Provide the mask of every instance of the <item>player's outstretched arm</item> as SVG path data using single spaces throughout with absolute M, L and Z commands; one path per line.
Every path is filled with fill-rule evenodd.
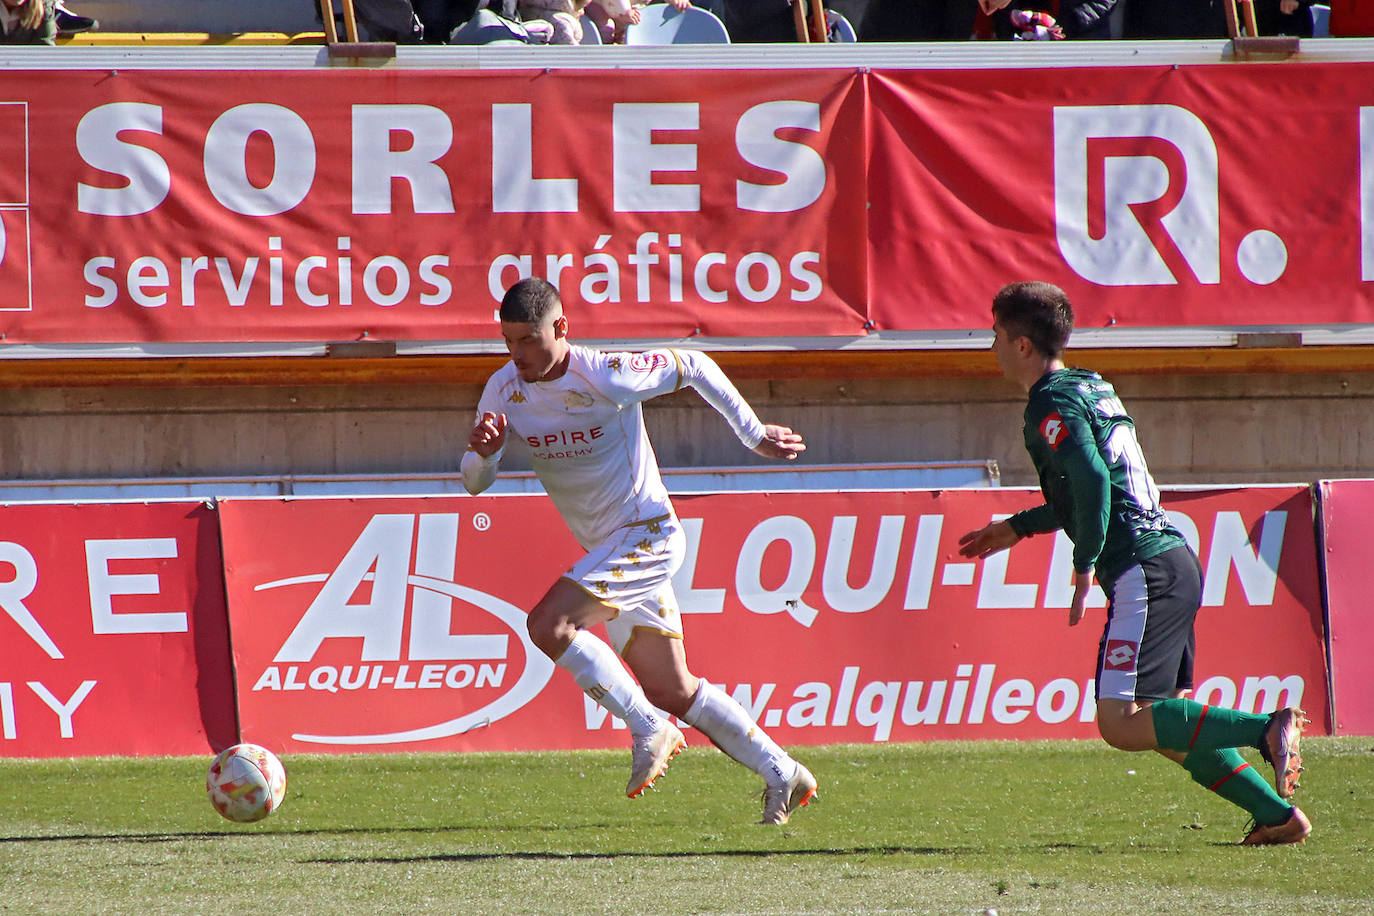
M 752 450 L 763 457 L 788 461 L 795 460 L 800 453 L 807 449 L 802 436 L 786 426 L 772 425 L 764 425 L 764 436 Z
M 964 534 L 959 541 L 959 552 L 962 556 L 970 558 L 984 558 L 1001 550 L 1009 548 L 1020 540 L 1020 536 L 1006 520 L 999 520 L 975 531 Z
M 468 492 L 473 495 L 483 492 L 496 480 L 499 457 L 505 445 L 508 422 L 506 415 L 488 411 L 481 415 L 470 434 L 466 452 L 463 457 L 461 467 L 464 485 Z
M 690 350 L 673 350 L 681 374 L 680 383 L 693 387 L 709 404 L 729 422 L 736 435 L 746 447 L 766 457 L 779 458 L 795 457 L 795 454 L 787 455 L 777 449 L 782 434 L 796 436 L 790 429 L 783 427 L 766 427 L 726 375 L 710 357 L 700 351 Z M 768 443 L 770 428 L 775 431 L 772 451 Z M 801 449 L 787 449 L 794 452 Z

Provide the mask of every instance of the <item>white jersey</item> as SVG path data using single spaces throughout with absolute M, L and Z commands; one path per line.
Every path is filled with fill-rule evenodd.
M 488 380 L 478 406 L 478 417 L 487 412 L 508 416 L 507 436 L 519 436 L 531 449 L 533 469 L 579 543 L 587 550 L 624 526 L 668 515 L 673 511 L 643 422 L 642 402 L 690 385 L 728 420 L 743 444 L 751 449 L 763 439 L 763 425 L 714 361 L 696 350 L 657 349 L 641 353 L 603 352 L 574 344 L 566 374 L 552 381 L 525 382 L 512 362 L 505 365 Z M 501 452 L 486 459 L 469 451 L 461 462 L 466 488 L 475 494 L 492 483 Z

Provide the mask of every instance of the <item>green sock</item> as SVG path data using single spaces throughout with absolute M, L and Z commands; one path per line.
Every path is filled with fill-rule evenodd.
M 1253 714 L 1216 706 L 1206 706 L 1190 699 L 1174 698 L 1155 702 L 1151 707 L 1157 748 L 1186 753 L 1190 751 L 1240 747 L 1259 747 L 1271 717 L 1267 714 Z
M 1193 780 L 1221 797 L 1242 808 L 1254 818 L 1256 824 L 1267 826 L 1283 823 L 1290 815 L 1292 806 L 1277 795 L 1273 787 L 1232 747 L 1216 750 L 1194 750 L 1188 753 L 1183 763 Z

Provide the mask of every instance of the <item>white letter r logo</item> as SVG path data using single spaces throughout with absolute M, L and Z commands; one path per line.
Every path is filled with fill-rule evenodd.
M 1153 154 L 1108 156 L 1102 164 L 1100 204 L 1090 196 L 1089 141 L 1096 139 L 1156 138 L 1173 145 L 1181 154 L 1185 170 L 1184 187 L 1177 203 L 1157 221 L 1201 284 L 1215 284 L 1220 282 L 1220 249 L 1217 152 L 1213 139 L 1203 122 L 1186 109 L 1171 105 L 1059 107 L 1054 110 L 1055 212 L 1057 239 L 1065 262 L 1085 280 L 1106 286 L 1177 285 L 1177 280 L 1131 207 L 1158 201 L 1172 191 L 1169 164 Z M 1101 207 L 1101 238 L 1092 237 L 1089 228 L 1095 215 L 1093 203 Z

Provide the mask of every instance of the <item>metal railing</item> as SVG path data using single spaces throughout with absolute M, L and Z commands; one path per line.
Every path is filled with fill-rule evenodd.
M 134 501 L 247 497 L 462 495 L 466 493 L 458 473 L 403 473 L 395 474 L 317 475 L 306 474 L 237 476 L 0 480 L 0 502 Z M 1000 486 L 1000 471 L 994 459 L 926 462 L 682 468 L 662 468 L 662 476 L 671 494 L 755 491 L 784 491 L 902 490 Z M 544 492 L 532 471 L 503 472 L 488 494 L 536 494 Z

